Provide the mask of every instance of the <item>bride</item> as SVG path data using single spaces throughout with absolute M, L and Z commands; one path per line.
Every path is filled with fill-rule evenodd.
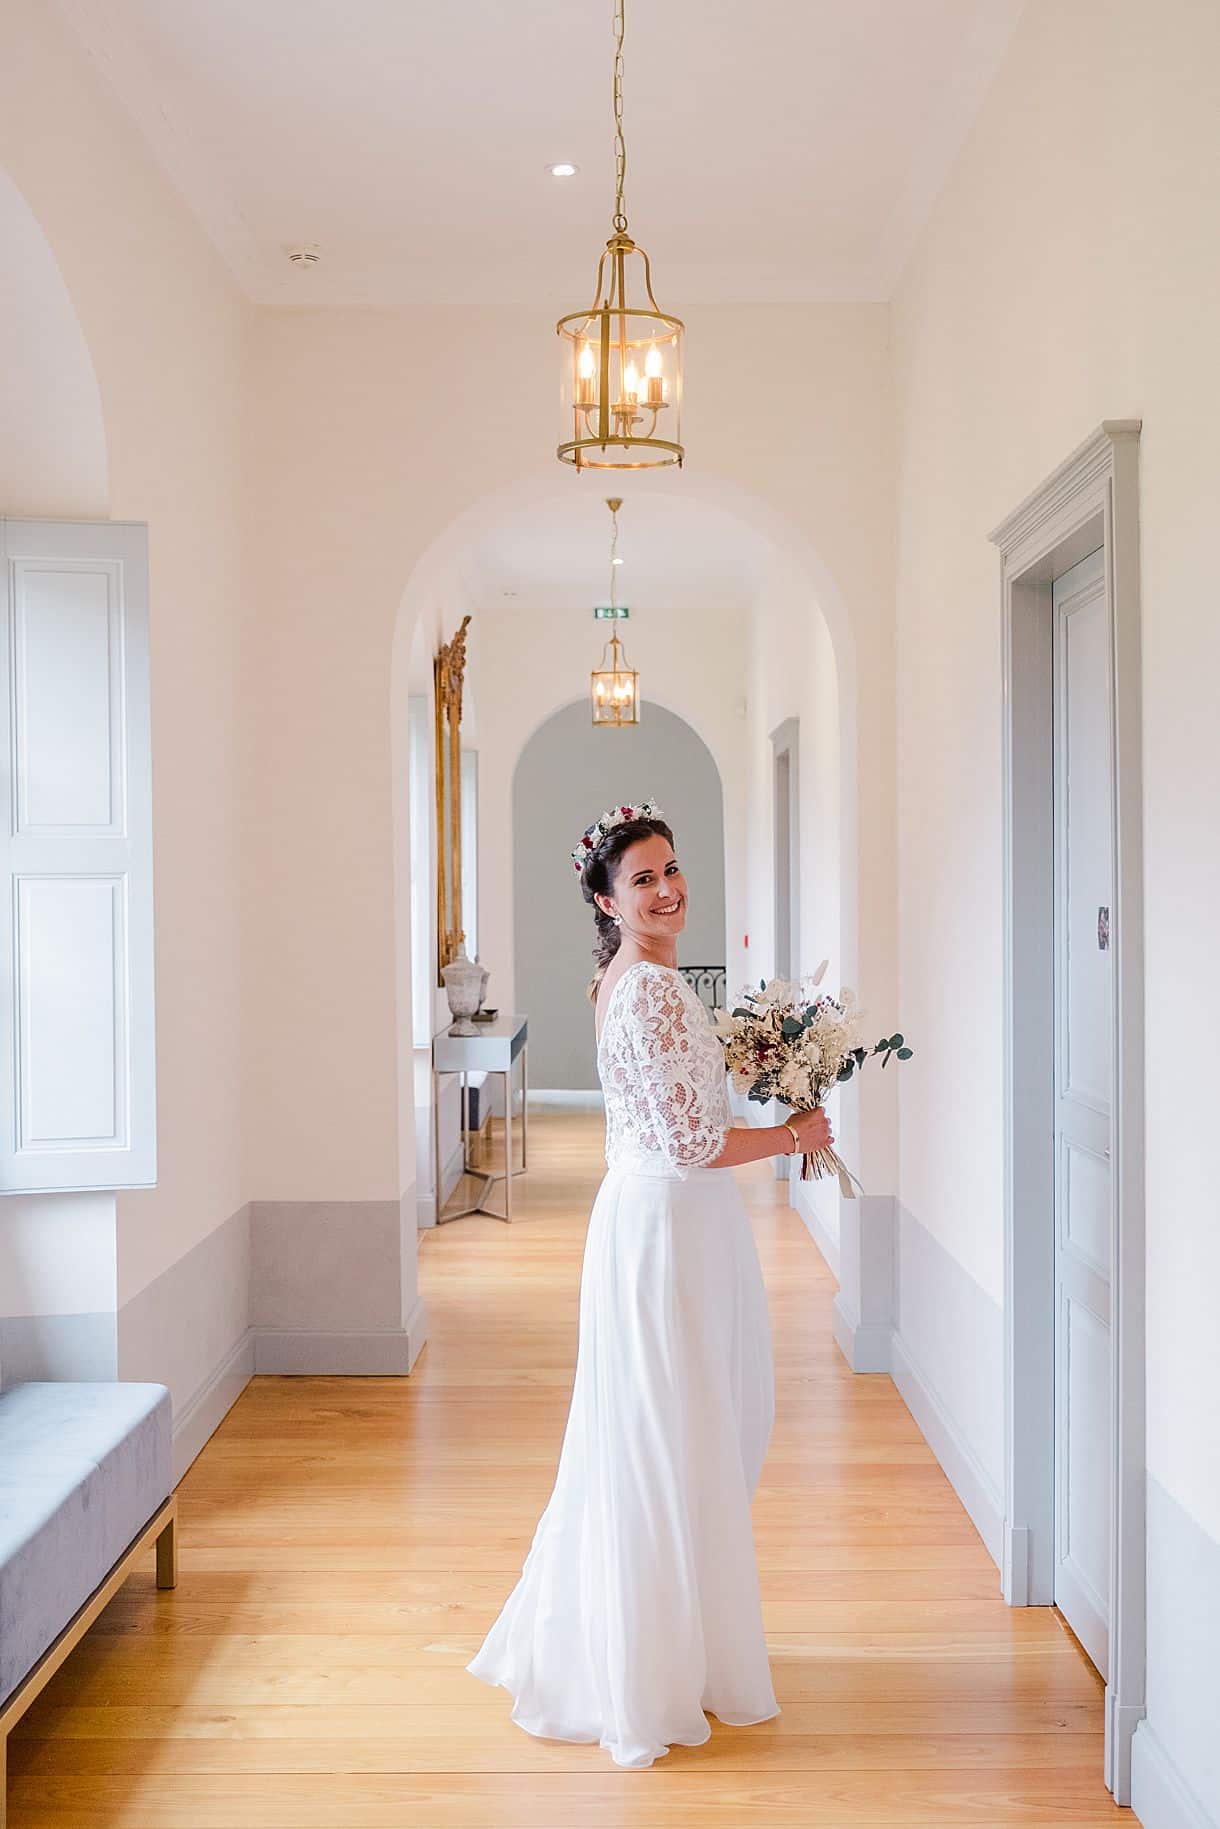
M 779 1714 L 767 1657 L 750 1513 L 774 1418 L 774 1380 L 769 1318 L 760 1264 L 741 1194 L 728 1168 L 778 1154 L 815 1150 L 832 1141 L 824 1113 L 800 1113 L 774 1128 L 732 1127 L 722 1050 L 700 1001 L 677 970 L 677 938 L 685 922 L 688 892 L 661 809 L 647 802 L 603 814 L 571 854 L 598 930 L 598 971 L 589 992 L 596 1005 L 598 1069 L 605 1097 L 607 1170 L 592 1208 L 584 1247 L 574 1385 L 553 1491 L 536 1529 L 521 1575 L 467 1670 L 513 1696 L 512 1720 L 535 1736 L 601 1744 L 620 1767 L 647 1768 L 673 1744 L 700 1745 L 710 1737 L 709 1713 L 734 1726 L 757 1723 Z

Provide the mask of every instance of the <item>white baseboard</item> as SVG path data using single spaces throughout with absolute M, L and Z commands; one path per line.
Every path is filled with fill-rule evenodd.
M 1144 1703 L 1121 1705 L 1116 1701 L 1114 1690 L 1107 1685 L 1105 1693 L 1105 1733 L 1107 1782 L 1112 1789 L 1116 1803 L 1130 1805 L 1132 1781 L 1132 1752 L 1135 1734 L 1146 1717 L 1146 1708 Z
M 247 1330 L 193 1396 L 174 1420 L 172 1441 L 173 1475 L 175 1483 L 179 1481 L 238 1398 L 254 1372 L 254 1349 L 251 1331 Z
M 879 1324 L 868 1325 L 860 1322 L 849 1309 L 840 1291 L 833 1304 L 832 1321 L 834 1339 L 851 1370 L 856 1373 L 891 1373 L 891 1354 L 892 1328 Z
M 891 1373 L 894 1383 L 997 1565 L 1001 1562 L 1003 1539 L 1003 1504 L 1000 1496 L 934 1389 L 911 1357 L 901 1337 L 895 1334 L 890 1339 Z
M 1145 1829 L 1217 1829 L 1217 1825 L 1207 1813 L 1183 1778 L 1147 1721 L 1143 1719 L 1136 1729 L 1132 1744 L 1132 1807 Z
M 599 1089 L 551 1089 L 530 1087 L 528 1094 L 529 1109 L 564 1108 L 575 1108 L 601 1111 L 604 1107 L 604 1097 Z
M 428 1337 L 428 1318 L 422 1297 L 417 1296 L 414 1306 L 404 1322 L 404 1330 L 407 1336 L 407 1371 L 411 1372 Z

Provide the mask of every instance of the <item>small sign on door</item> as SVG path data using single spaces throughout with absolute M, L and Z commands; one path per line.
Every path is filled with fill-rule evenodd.
M 1098 913 L 1097 933 L 1099 950 L 1104 952 L 1109 949 L 1110 939 L 1110 908 L 1106 906 L 1099 906 Z

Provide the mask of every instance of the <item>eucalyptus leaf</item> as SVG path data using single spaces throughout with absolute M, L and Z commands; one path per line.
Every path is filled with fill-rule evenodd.
M 888 1039 L 890 1048 L 899 1048 L 904 1045 L 904 1037 L 901 1033 L 897 1033 Z
M 914 1050 L 904 1046 L 898 1050 L 897 1057 L 901 1060 L 908 1060 L 913 1057 Z
M 781 1028 L 783 1035 L 790 1037 L 801 1034 L 804 1026 L 800 1020 L 790 1016 L 785 1016 L 782 1021 Z

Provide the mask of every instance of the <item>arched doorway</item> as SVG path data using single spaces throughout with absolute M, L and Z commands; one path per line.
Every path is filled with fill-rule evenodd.
M 771 971 L 774 942 L 773 729 L 798 710 L 803 714 L 801 756 L 808 827 L 802 862 L 811 882 L 801 901 L 806 965 L 829 954 L 836 976 L 857 983 L 858 858 L 856 660 L 850 619 L 834 580 L 803 533 L 764 501 L 716 477 L 675 477 L 623 482 L 625 528 L 648 513 L 669 557 L 685 548 L 697 557 L 707 596 L 745 550 L 751 554 L 751 600 L 722 625 L 722 637 L 739 637 L 739 659 L 721 673 L 710 709 L 696 703 L 720 647 L 696 636 L 671 655 L 665 704 L 701 731 L 719 766 L 725 811 L 727 971 L 730 984 Z M 409 726 L 413 650 L 422 626 L 432 639 L 448 637 L 466 612 L 473 612 L 471 704 L 478 731 L 480 950 L 495 985 L 488 1002 L 521 1008 L 515 989 L 511 786 L 517 757 L 531 729 L 573 698 L 573 686 L 591 665 L 593 593 L 604 589 L 600 499 L 540 472 L 473 501 L 423 550 L 410 575 L 396 618 L 391 675 L 391 700 L 400 1186 L 417 1181 L 418 1100 L 427 1081 L 428 1048 L 421 1046 L 411 1008 L 412 949 L 432 948 L 432 935 L 412 932 Z M 479 654 L 491 629 L 522 629 L 547 617 L 568 659 L 561 669 L 549 647 L 544 659 L 549 678 L 541 685 L 515 639 L 499 641 L 496 665 L 479 679 Z M 583 515 L 597 567 L 597 579 L 565 594 L 554 556 L 572 550 L 575 516 Z M 855 1114 L 844 1112 L 844 1140 L 854 1152 Z M 638 630 L 664 626 L 650 608 Z M 434 1030 L 444 1022 L 443 993 L 435 1010 Z
M 675 831 L 675 844 L 690 886 L 689 914 L 679 950 L 683 965 L 725 965 L 725 821 L 720 772 L 710 749 L 688 721 L 653 703 L 624 751 L 614 733 L 593 728 L 587 702 L 579 699 L 552 714 L 527 740 L 518 758 L 513 781 L 513 832 L 514 976 L 518 1005 L 530 1013 L 531 1078 L 535 1088 L 565 1092 L 593 1091 L 598 1087 L 593 1028 L 584 991 L 591 975 L 592 922 L 577 890 L 568 853 L 586 825 L 624 796 L 657 798 Z M 573 919 L 562 916 L 571 903 Z

